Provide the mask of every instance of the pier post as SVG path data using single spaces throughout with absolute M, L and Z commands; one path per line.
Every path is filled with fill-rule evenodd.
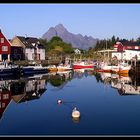
M 8 54 L 8 61 L 10 61 L 10 54 Z

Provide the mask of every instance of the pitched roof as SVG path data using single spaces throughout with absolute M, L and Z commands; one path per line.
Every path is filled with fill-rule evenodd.
M 33 37 L 29 37 L 17 36 L 17 37 L 26 47 L 35 48 L 36 46 L 37 45 L 40 49 L 40 47 L 43 48 L 45 47 L 40 43 L 39 39 Z
M 120 42 L 125 46 L 140 46 L 140 43 L 136 42 L 126 41 L 118 41 Z

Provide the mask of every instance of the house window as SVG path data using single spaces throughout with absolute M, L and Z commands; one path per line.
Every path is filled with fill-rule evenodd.
M 2 108 L 5 108 L 5 103 L 2 103 Z
M 15 55 L 17 52 L 16 48 L 14 51 Z
M 3 97 L 3 99 L 8 99 L 9 97 L 9 95 L 8 94 L 4 94 Z
M 8 46 L 2 46 L 2 51 L 8 51 Z
M 4 43 L 4 38 L 1 38 L 1 43 Z

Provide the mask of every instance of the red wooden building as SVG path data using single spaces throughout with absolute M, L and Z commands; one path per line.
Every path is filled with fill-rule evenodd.
M 6 38 L 3 34 L 1 30 L 0 31 L 0 61 L 6 60 L 10 61 L 11 45 L 11 44 L 7 38 L 6 40 Z
M 126 50 L 139 50 L 140 52 L 140 43 L 135 42 L 123 41 L 119 41 L 121 42 L 116 42 L 115 46 L 114 44 L 114 49 L 118 52 L 124 52 Z

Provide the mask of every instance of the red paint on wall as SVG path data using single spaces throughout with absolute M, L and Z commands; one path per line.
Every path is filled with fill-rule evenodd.
M 11 52 L 11 46 L 9 42 L 0 30 L 0 54 L 10 54 Z M 7 50 L 3 51 L 2 48 L 2 46 L 7 46 Z M 2 44 L 1 42 L 1 38 L 4 38 L 4 42 Z

